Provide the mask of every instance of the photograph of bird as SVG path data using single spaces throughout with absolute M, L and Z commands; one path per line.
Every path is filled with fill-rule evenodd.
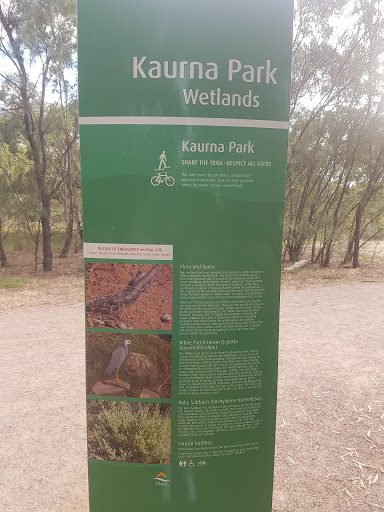
M 131 340 L 127 339 L 123 341 L 122 345 L 115 350 L 112 354 L 108 363 L 105 373 L 106 376 L 111 375 L 113 372 L 117 385 L 119 385 L 118 373 L 120 368 L 126 359 L 128 355 L 128 345 L 132 344 Z

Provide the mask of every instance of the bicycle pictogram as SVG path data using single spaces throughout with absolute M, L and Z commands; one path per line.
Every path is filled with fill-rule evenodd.
M 160 184 L 165 182 L 167 186 L 173 186 L 175 182 L 175 179 L 167 174 L 167 171 L 163 174 L 160 173 L 160 172 L 156 175 L 158 176 L 154 176 L 151 178 L 151 182 L 153 186 L 157 186 Z
M 164 181 L 167 186 L 172 186 L 175 184 L 175 180 L 172 176 L 168 176 L 167 170 L 166 172 L 165 169 L 168 169 L 172 166 L 167 166 L 166 163 L 166 156 L 165 151 L 163 151 L 159 158 L 159 165 L 158 169 L 154 169 L 157 171 L 157 175 L 152 177 L 151 179 L 151 183 L 153 186 L 157 186 L 162 183 L 164 183 Z

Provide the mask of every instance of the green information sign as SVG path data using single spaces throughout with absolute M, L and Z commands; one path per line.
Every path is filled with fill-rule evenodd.
M 197 0 L 190 2 L 171 0 L 79 0 L 79 81 L 86 293 L 86 354 L 90 512 L 154 512 L 271 511 L 275 430 L 281 245 L 288 125 L 293 0 Z

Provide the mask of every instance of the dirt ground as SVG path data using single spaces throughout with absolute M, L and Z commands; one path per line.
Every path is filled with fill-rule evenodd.
M 298 289 L 282 289 L 276 458 L 275 473 L 274 512 L 381 512 L 384 507 L 384 278 L 379 282 L 359 282 L 343 283 L 332 286 L 315 286 Z
M 293 276 L 283 276 L 282 298 L 274 505 L 274 512 L 383 512 L 384 503 L 384 273 L 378 268 L 373 274 L 362 269 L 357 271 L 349 269 L 310 272 L 306 269 Z M 86 452 L 84 329 L 82 274 L 65 277 L 50 276 L 42 283 L 32 283 L 23 290 L 0 290 L 0 349 L 1 353 L 0 384 L 2 390 L 0 402 L 0 509 L 9 512 L 84 512 L 88 511 Z

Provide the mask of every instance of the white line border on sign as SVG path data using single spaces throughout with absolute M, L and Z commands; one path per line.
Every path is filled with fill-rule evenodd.
M 93 243 L 85 242 L 83 245 L 84 258 L 91 259 L 108 259 L 131 260 L 146 260 L 173 261 L 173 245 L 139 244 L 124 244 L 102 243 Z
M 262 128 L 273 129 L 281 129 L 288 130 L 289 126 L 289 122 L 281 121 L 256 120 L 248 119 L 212 118 L 190 117 L 175 117 L 141 116 L 111 116 L 99 117 L 79 117 L 79 125 L 166 125 L 189 126 L 205 126 L 228 127 Z

